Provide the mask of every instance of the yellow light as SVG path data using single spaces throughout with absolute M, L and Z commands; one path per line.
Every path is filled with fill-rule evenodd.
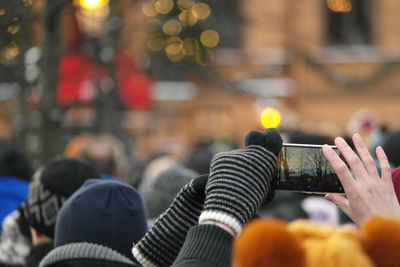
M 261 121 L 262 125 L 266 128 L 275 128 L 279 126 L 281 121 L 281 116 L 278 110 L 274 108 L 266 108 L 262 111 L 261 116 Z
M 31 6 L 33 4 L 32 1 L 33 0 L 22 0 L 23 4 L 26 6 Z
M 5 14 L 5 10 L 4 9 L 0 9 L 0 16 L 3 16 Z
M 8 45 L 5 49 L 4 56 L 5 60 L 10 60 L 16 57 L 20 52 L 19 47 L 15 44 L 17 43 L 13 42 L 12 43 Z
M 92 10 L 100 8 L 108 4 L 109 0 L 79 0 L 79 5 L 80 7 L 85 9 Z
M 158 0 L 155 5 L 155 8 L 158 13 L 163 14 L 168 14 L 173 8 L 174 4 L 172 0 Z
M 179 17 L 179 19 L 185 27 L 186 26 L 192 26 L 196 24 L 198 20 L 198 19 L 191 10 L 185 10 L 180 13 L 178 17 Z
M 163 49 L 165 45 L 165 40 L 157 36 L 153 36 L 148 40 L 146 44 L 147 44 L 148 49 L 152 51 L 159 51 Z
M 177 2 L 178 6 L 181 10 L 185 10 L 186 8 L 186 10 L 191 9 L 194 4 L 194 2 L 190 0 L 178 0 Z
M 145 16 L 149 17 L 153 17 L 157 15 L 157 12 L 155 6 L 156 1 L 152 0 L 153 1 L 147 1 L 143 3 L 142 8 L 142 12 Z
M 166 21 L 163 26 L 163 32 L 168 35 L 176 35 L 180 33 L 182 29 L 182 25 L 181 24 L 178 20 L 174 19 L 169 19 L 171 20 Z
M 199 19 L 205 19 L 211 14 L 211 10 L 209 6 L 210 5 L 208 5 L 204 3 L 196 3 L 192 8 L 192 10 L 195 16 Z
M 16 34 L 20 29 L 20 25 L 16 24 L 18 25 L 11 25 L 7 27 L 7 32 L 12 35 Z
M 183 53 L 187 56 L 193 56 L 199 47 L 199 44 L 195 39 L 191 38 L 185 38 L 183 42 Z
M 220 40 L 219 34 L 216 31 L 212 30 L 206 30 L 202 32 L 200 36 L 200 40 L 203 45 L 210 48 L 217 46 Z
M 165 49 L 167 53 L 167 54 L 176 55 L 182 52 L 183 47 L 183 43 L 181 39 L 178 37 L 171 37 L 167 42 Z
M 206 58 L 207 52 L 203 49 L 197 48 L 199 49 L 196 49 L 195 53 L 194 58 L 196 62 L 196 63 L 202 66 L 206 66 L 207 65 L 206 62 Z
M 172 61 L 176 61 L 175 62 L 179 61 L 183 59 L 184 55 L 182 51 L 178 52 L 180 53 L 175 54 L 171 54 L 167 53 L 167 58 Z
M 330 10 L 334 12 L 351 12 L 352 10 L 352 5 L 350 1 L 351 0 L 327 0 L 327 5 Z

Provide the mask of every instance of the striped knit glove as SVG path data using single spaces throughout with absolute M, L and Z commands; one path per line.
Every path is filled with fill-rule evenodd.
M 241 231 L 242 226 L 252 218 L 258 209 L 265 200 L 270 190 L 270 183 L 275 172 L 276 160 L 282 144 L 282 139 L 276 129 L 269 129 L 264 132 L 256 131 L 250 132 L 246 137 L 246 147 L 242 149 L 219 153 L 213 159 L 211 163 L 209 178 L 206 187 L 206 197 L 203 210 L 199 219 L 200 223 L 207 221 L 214 221 L 222 223 L 232 228 L 236 235 Z
M 194 179 L 188 184 L 182 188 L 169 208 L 160 216 L 142 239 L 133 247 L 132 252 L 135 259 L 144 266 L 148 267 L 155 266 L 171 266 L 178 254 L 186 238 L 187 233 L 191 227 L 197 224 L 199 216 L 203 208 L 205 193 L 205 186 L 209 175 L 203 175 Z

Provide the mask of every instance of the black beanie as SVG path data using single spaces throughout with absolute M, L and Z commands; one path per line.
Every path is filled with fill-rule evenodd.
M 132 259 L 132 255 L 131 251 L 133 244 L 139 241 L 143 237 L 147 230 L 146 216 L 141 198 L 134 188 L 126 184 L 117 181 L 89 180 L 68 200 L 62 208 L 57 219 L 54 245 L 57 247 L 71 243 L 84 242 L 92 243 L 105 246 L 114 250 Z
M 84 160 L 76 158 L 57 157 L 35 173 L 29 189 L 28 200 L 22 205 L 24 213 L 28 221 L 30 226 L 39 232 L 53 239 L 56 220 L 58 212 L 63 204 L 87 179 L 100 178 L 101 174 L 97 170 L 97 169 Z

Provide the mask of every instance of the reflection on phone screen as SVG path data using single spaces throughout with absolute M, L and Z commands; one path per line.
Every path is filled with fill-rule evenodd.
M 323 155 L 321 147 L 312 147 L 296 146 L 283 146 L 278 158 L 277 165 L 277 171 L 276 178 L 273 182 L 273 188 L 278 189 L 285 190 L 302 191 L 318 193 L 331 192 L 343 193 L 344 192 L 341 184 L 335 172 L 329 163 Z M 337 148 L 333 149 L 338 153 Z

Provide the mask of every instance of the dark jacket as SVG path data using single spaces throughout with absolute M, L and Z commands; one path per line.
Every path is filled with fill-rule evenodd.
M 191 228 L 189 231 L 184 244 L 178 256 L 173 265 L 175 267 L 227 267 L 231 266 L 231 250 L 234 237 L 223 229 L 215 225 L 199 225 Z
M 38 267 L 40 262 L 54 247 L 53 242 L 47 242 L 38 245 L 32 248 L 29 255 L 26 258 L 25 267 Z

